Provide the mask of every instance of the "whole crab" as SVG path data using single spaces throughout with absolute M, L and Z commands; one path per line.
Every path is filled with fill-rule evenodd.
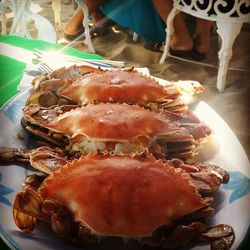
M 223 224 L 207 230 L 205 223 L 205 219 L 213 214 L 214 209 L 211 207 L 212 199 L 210 195 L 217 191 L 221 183 L 226 183 L 229 177 L 225 170 L 220 169 L 216 174 L 210 173 L 213 178 L 213 182 L 217 182 L 217 187 L 208 193 L 199 192 L 198 183 L 191 177 L 202 172 L 209 172 L 209 170 L 185 165 L 182 161 L 176 160 L 164 163 L 145 153 L 130 155 L 119 155 L 92 153 L 66 164 L 49 176 L 44 181 L 40 179 L 38 184 L 27 180 L 24 184 L 24 191 L 17 194 L 13 207 L 13 216 L 18 227 L 26 232 L 32 232 L 38 219 L 50 223 L 53 229 L 58 235 L 75 243 L 82 243 L 101 244 L 104 237 L 121 237 L 125 239 L 137 239 L 142 244 L 173 249 L 184 246 L 196 237 L 211 241 L 213 246 L 219 246 L 223 249 L 229 249 L 234 239 L 234 233 L 231 227 Z
M 158 157 L 165 159 L 173 158 L 190 159 L 195 153 L 195 142 L 207 137 L 211 134 L 211 130 L 202 124 L 197 123 L 192 126 L 188 123 L 181 122 L 176 116 L 175 121 L 161 114 L 150 111 L 140 107 L 126 104 L 108 103 L 91 105 L 75 108 L 75 106 L 55 106 L 50 108 L 46 108 L 35 105 L 29 105 L 24 108 L 23 113 L 23 124 L 27 130 L 59 146 L 67 147 L 68 151 L 74 153 L 86 154 L 95 150 L 127 153 L 143 151 L 147 147 L 151 153 Z
M 143 74 L 133 69 L 123 70 L 107 70 L 88 68 L 82 74 L 82 67 L 77 66 L 73 66 L 68 68 L 63 68 L 53 72 L 34 82 L 34 88 L 39 91 L 28 100 L 28 104 L 34 103 L 35 99 L 40 98 L 40 104 L 44 106 L 50 106 L 53 104 L 63 103 L 83 105 L 108 102 L 121 103 L 136 104 L 155 111 L 163 111 L 168 110 L 177 113 L 185 113 L 187 106 L 182 97 L 185 93 L 192 95 L 203 91 L 203 87 L 198 82 L 190 81 L 172 83 L 170 82 L 164 86 L 160 85 L 158 81 L 151 77 Z

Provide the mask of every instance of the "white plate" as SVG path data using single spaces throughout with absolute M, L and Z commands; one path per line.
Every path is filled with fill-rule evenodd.
M 216 212 L 211 221 L 211 225 L 223 223 L 231 225 L 235 231 L 236 238 L 232 249 L 237 249 L 242 242 L 247 232 L 250 220 L 250 168 L 248 159 L 241 145 L 227 124 L 204 102 L 199 102 L 195 109 L 195 112 L 201 120 L 205 121 L 214 131 L 217 138 L 221 146 L 219 153 L 210 161 L 221 166 L 230 172 L 231 178 L 229 184 L 223 186 L 216 196 L 216 205 L 215 203 Z M 34 249 L 38 250 L 51 249 L 75 249 L 77 248 L 59 240 L 49 229 L 40 227 L 31 234 L 27 234 L 20 231 L 14 223 L 12 216 L 12 204 L 17 192 L 21 191 L 21 185 L 26 176 L 33 171 L 14 165 L 9 166 L 1 166 L 0 171 L 0 233 L 3 240 L 9 245 L 11 249 Z M 33 148 L 34 142 L 22 127 L 20 121 L 22 115 L 21 111 L 27 98 L 31 94 L 31 90 L 27 89 L 20 93 L 3 106 L 0 112 L 0 146 L 18 147 Z M 209 245 L 198 245 L 190 249 L 195 250 L 201 250 L 210 249 Z M 23 141 L 17 139 L 18 133 L 24 136 Z

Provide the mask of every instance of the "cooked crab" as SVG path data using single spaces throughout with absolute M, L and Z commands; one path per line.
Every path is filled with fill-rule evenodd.
M 27 233 L 33 231 L 37 219 L 49 222 L 56 233 L 65 238 L 77 243 L 96 243 L 99 236 L 103 238 L 109 236 L 138 239 L 143 244 L 159 246 L 172 249 L 188 244 L 192 239 L 200 235 L 209 240 L 216 241 L 232 238 L 225 249 L 229 248 L 233 242 L 234 236 L 233 229 L 227 225 L 217 227 L 213 229 L 213 234 L 217 229 L 217 233 L 212 236 L 206 230 L 205 219 L 213 214 L 213 209 L 210 205 L 211 201 L 208 197 L 202 197 L 199 193 L 195 182 L 190 179 L 186 171 L 174 167 L 175 163 L 180 166 L 180 162 L 164 163 L 145 153 L 134 155 L 118 155 L 91 153 L 86 156 L 66 164 L 43 181 L 40 187 L 34 186 L 29 182 L 25 182 L 25 190 L 17 195 L 13 207 L 13 216 L 18 227 Z M 181 239 L 184 234 L 186 239 Z
M 78 67 L 74 66 L 67 69 L 61 69 L 46 76 L 46 78 L 39 82 L 35 83 L 35 89 L 40 91 L 28 100 L 28 104 L 34 103 L 37 98 L 46 99 L 47 103 L 40 101 L 47 106 L 58 103 L 58 97 L 61 103 L 63 97 L 64 103 L 66 99 L 71 103 L 82 105 L 107 102 L 136 104 L 155 111 L 161 111 L 168 110 L 177 113 L 185 113 L 187 106 L 182 97 L 187 91 L 190 95 L 203 91 L 203 87 L 197 82 L 193 81 L 185 82 L 169 83 L 164 86 L 159 84 L 155 79 L 138 72 L 132 68 L 128 70 L 106 70 L 96 69 L 83 75 L 78 72 L 79 71 Z M 75 76 L 72 72 L 76 72 Z
M 196 129 L 185 128 L 185 124 L 171 121 L 163 115 L 145 109 L 138 106 L 134 106 L 126 104 L 108 103 L 103 104 L 90 105 L 72 109 L 72 106 L 56 106 L 49 108 L 44 108 L 37 105 L 30 105 L 25 107 L 23 111 L 24 116 L 23 123 L 26 129 L 45 139 L 49 140 L 59 146 L 66 146 L 70 152 L 77 152 L 84 154 L 98 149 L 102 151 L 107 150 L 114 152 L 120 152 L 127 153 L 143 151 L 146 146 L 156 156 L 162 158 L 176 158 L 187 159 L 192 157 L 195 153 L 194 147 L 195 143 L 195 139 L 200 139 L 206 137 L 211 134 L 211 130 L 200 124 L 200 128 L 203 132 L 197 133 L 199 125 L 196 124 Z M 194 136 L 190 132 L 194 133 Z

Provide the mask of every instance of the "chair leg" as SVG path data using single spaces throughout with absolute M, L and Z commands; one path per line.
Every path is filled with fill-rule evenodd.
M 52 8 L 54 12 L 54 15 L 55 27 L 57 31 L 61 31 L 62 30 L 61 17 L 61 0 L 53 0 L 52 3 Z
M 32 20 L 34 21 L 35 28 L 37 29 L 37 39 L 46 41 L 52 43 L 56 43 L 57 41 L 57 35 L 55 29 L 55 27 L 44 17 L 38 14 L 34 13 L 30 10 L 29 6 L 25 9 L 23 14 L 24 18 L 28 19 L 23 27 L 24 32 L 26 29 L 26 33 L 24 33 L 25 37 L 31 37 L 31 34 L 29 33 L 28 24 L 29 21 Z
M 27 0 L 25 0 L 21 2 L 20 6 L 19 6 L 17 1 L 12 1 L 13 7 L 13 13 L 14 15 L 12 25 L 10 29 L 9 35 L 17 35 L 18 33 L 19 28 L 22 15 L 24 10 L 27 3 Z
M 226 84 L 226 78 L 229 62 L 231 58 L 233 53 L 232 50 L 234 42 L 240 31 L 243 24 L 242 22 L 237 22 L 217 21 L 217 33 L 220 35 L 221 39 L 221 47 L 218 53 L 219 61 L 219 66 L 217 78 L 217 88 L 221 93 L 224 89 Z
M 159 63 L 162 64 L 165 62 L 166 58 L 168 55 L 169 54 L 170 42 L 171 34 L 172 36 L 174 28 L 173 26 L 173 22 L 175 15 L 179 13 L 179 12 L 180 11 L 175 8 L 173 8 L 169 14 L 167 19 L 166 22 L 166 39 L 164 49 L 164 51 Z
M 1 34 L 6 35 L 7 35 L 7 17 L 4 9 L 1 9 L 0 14 L 2 21 L 1 27 L 2 26 Z
M 85 35 L 88 48 L 90 52 L 95 53 L 95 50 L 92 43 L 91 38 L 89 27 L 88 16 L 89 18 L 89 13 L 87 5 L 82 1 L 77 0 L 78 4 L 82 9 L 84 14 L 83 25 L 85 31 Z
M 135 32 L 133 34 L 133 41 L 138 42 L 139 38 L 138 34 Z

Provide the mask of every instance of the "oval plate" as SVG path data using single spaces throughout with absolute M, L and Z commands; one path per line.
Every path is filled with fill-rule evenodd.
M 249 207 L 250 203 L 250 169 L 249 162 L 245 153 L 237 138 L 229 127 L 217 113 L 204 102 L 198 102 L 194 110 L 198 117 L 213 129 L 216 138 L 220 145 L 219 153 L 209 161 L 217 164 L 230 172 L 231 179 L 229 183 L 222 186 L 220 191 L 215 195 L 215 206 L 216 212 L 209 224 L 214 225 L 222 223 L 229 224 L 234 228 L 236 237 L 232 249 L 237 249 L 244 240 L 249 226 L 250 218 L 250 211 Z M 33 170 L 14 165 L 1 166 L 0 171 L 0 231 L 1 237 L 11 249 L 34 249 L 38 250 L 51 249 L 65 249 L 72 250 L 77 248 L 62 241 L 54 234 L 50 228 L 41 225 L 31 234 L 27 234 L 20 231 L 16 226 L 13 220 L 12 213 L 12 205 L 17 192 L 21 192 L 22 183 L 27 175 L 33 173 Z M 22 115 L 22 109 L 31 93 L 32 89 L 26 89 L 18 94 L 2 107 L 0 111 L 0 146 L 19 147 L 32 148 L 36 143 L 22 127 L 20 122 Z M 193 245 L 188 249 L 197 250 L 209 250 L 210 245 Z M 24 139 L 20 140 L 21 136 Z

